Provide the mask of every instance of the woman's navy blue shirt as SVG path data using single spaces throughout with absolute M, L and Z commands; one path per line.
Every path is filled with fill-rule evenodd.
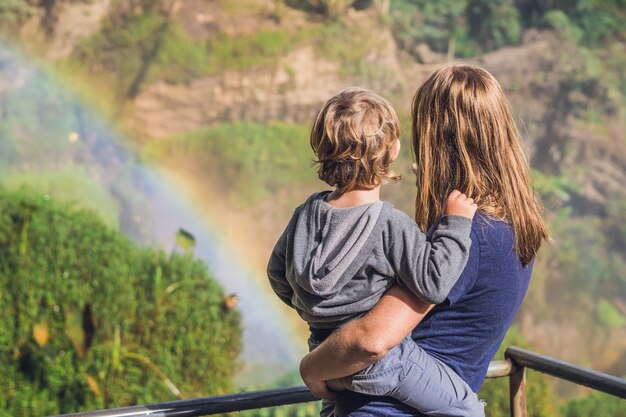
M 527 290 L 533 264 L 526 267 L 522 265 L 514 246 L 514 236 L 512 228 L 505 223 L 477 213 L 472 226 L 470 255 L 464 271 L 444 302 L 433 309 L 412 332 L 413 339 L 430 354 L 448 365 L 464 379 L 475 392 L 479 390 L 485 378 L 489 363 L 497 351 L 521 304 Z M 353 417 L 378 416 L 412 416 L 419 415 L 415 410 L 389 397 L 370 397 L 343 390 L 338 397 L 335 412 L 338 417 L 349 415 Z

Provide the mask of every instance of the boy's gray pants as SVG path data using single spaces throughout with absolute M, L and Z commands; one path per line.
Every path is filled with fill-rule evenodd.
M 379 396 L 390 396 L 414 408 L 427 416 L 440 417 L 484 417 L 484 404 L 461 378 L 447 366 L 427 353 L 408 336 L 399 345 L 390 350 L 384 358 L 365 369 L 351 376 L 328 381 L 329 388 L 336 390 L 348 390 L 363 394 Z M 325 402 L 320 417 L 329 417 L 332 413 L 333 407 Z M 309 339 L 310 350 L 319 345 L 318 341 Z

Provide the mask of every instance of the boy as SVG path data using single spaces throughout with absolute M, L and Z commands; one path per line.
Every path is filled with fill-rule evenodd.
M 329 100 L 318 114 L 312 128 L 310 140 L 319 165 L 318 177 L 336 189 L 314 194 L 302 205 L 298 207 L 275 247 L 268 264 L 268 276 L 272 287 L 280 299 L 293 308 L 309 325 L 311 332 L 309 345 L 312 350 L 335 329 L 370 310 L 388 288 L 396 284 L 405 285 L 417 296 L 434 304 L 442 303 L 464 268 L 469 252 L 471 224 L 476 208 L 475 201 L 454 190 L 447 199 L 445 214 L 440 220 L 429 241 L 408 216 L 379 199 L 380 186 L 384 181 L 400 179 L 388 167 L 397 158 L 400 148 L 398 118 L 388 101 L 370 91 L 351 87 Z M 327 382 L 332 389 L 346 389 L 370 395 L 389 395 L 402 401 L 422 412 L 435 416 L 483 416 L 483 408 L 469 387 L 451 369 L 425 353 L 412 356 L 444 373 L 449 384 L 436 384 L 426 376 L 420 363 L 405 360 L 418 346 L 408 337 L 391 351 L 384 359 L 349 377 Z M 322 415 L 333 410 L 325 406 Z

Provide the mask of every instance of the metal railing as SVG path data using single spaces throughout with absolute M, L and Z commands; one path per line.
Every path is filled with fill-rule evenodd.
M 546 374 L 578 384 L 621 398 L 626 399 L 626 380 L 610 375 L 516 347 L 509 347 L 505 353 L 506 360 L 490 362 L 487 378 L 509 377 L 511 417 L 526 417 L 526 368 L 533 369 Z M 196 417 L 214 414 L 317 401 L 305 386 L 258 391 L 167 402 L 64 415 L 59 417 Z

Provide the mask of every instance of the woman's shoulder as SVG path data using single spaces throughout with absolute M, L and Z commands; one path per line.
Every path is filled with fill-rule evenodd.
M 495 218 L 483 212 L 477 212 L 472 223 L 472 232 L 478 240 L 483 240 L 492 238 L 497 236 L 513 238 L 514 232 L 510 224 L 502 219 Z
M 475 218 L 472 227 L 472 240 L 478 251 L 477 258 L 479 264 L 491 268 L 496 264 L 500 266 L 495 269 L 509 268 L 516 270 L 521 269 L 521 262 L 516 247 L 514 230 L 510 224 L 503 220 L 492 217 L 482 213 L 478 213 Z

